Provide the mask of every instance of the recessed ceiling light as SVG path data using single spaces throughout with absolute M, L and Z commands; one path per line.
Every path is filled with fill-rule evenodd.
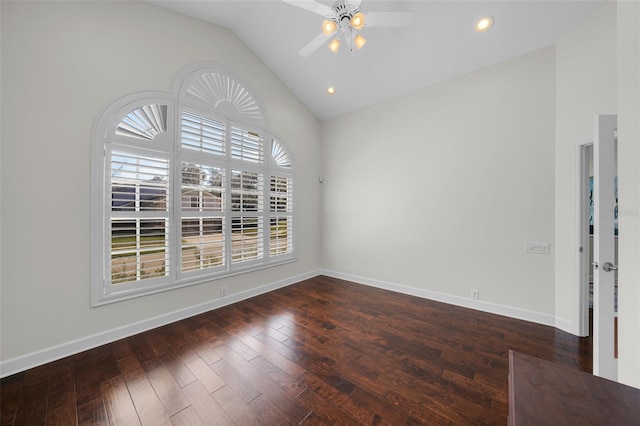
M 328 87 L 327 89 L 327 93 L 331 95 L 335 94 L 335 88 L 333 87 Z
M 493 25 L 494 21 L 494 18 L 490 16 L 486 16 L 478 20 L 475 26 L 475 31 L 478 32 L 485 32 L 489 30 Z

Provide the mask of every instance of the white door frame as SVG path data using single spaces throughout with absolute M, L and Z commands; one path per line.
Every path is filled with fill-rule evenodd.
M 614 215 L 615 197 L 615 134 L 617 127 L 617 115 L 600 115 L 594 119 L 594 178 L 594 203 L 594 260 L 599 266 L 594 269 L 594 300 L 593 323 L 594 332 L 593 339 L 593 374 L 602 377 L 616 381 L 618 380 L 618 368 L 614 350 L 615 342 L 614 320 L 615 316 L 614 302 L 615 270 L 606 268 L 608 264 L 617 268 L 615 264 L 615 237 L 614 233 L 615 223 Z
M 587 140 L 578 143 L 576 147 L 576 219 L 576 232 L 577 240 L 576 244 L 577 250 L 576 275 L 577 279 L 575 293 L 578 297 L 575 299 L 577 307 L 574 312 L 576 312 L 575 324 L 577 324 L 577 335 L 584 337 L 589 335 L 589 288 L 588 284 L 590 267 L 589 216 L 589 212 L 586 207 L 589 199 L 589 187 L 588 183 L 589 173 L 589 156 L 587 155 L 588 149 L 593 148 L 593 140 Z
M 588 300 L 589 296 L 587 283 L 590 269 L 589 258 L 589 215 L 586 207 L 589 194 L 588 188 L 589 168 L 587 150 L 589 146 L 593 146 L 594 198 L 594 236 L 593 259 L 601 267 L 594 270 L 593 353 L 593 374 L 617 381 L 617 360 L 614 356 L 614 272 L 603 272 L 602 265 L 606 262 L 614 262 L 613 249 L 613 220 L 612 209 L 614 202 L 613 186 L 614 144 L 614 133 L 617 126 L 617 117 L 613 115 L 601 115 L 594 118 L 594 140 L 579 142 L 576 147 L 576 247 L 577 251 L 576 274 L 576 313 L 577 335 L 586 337 L 589 333 L 588 310 Z M 606 180 L 611 182 L 611 191 L 600 192 L 602 175 Z

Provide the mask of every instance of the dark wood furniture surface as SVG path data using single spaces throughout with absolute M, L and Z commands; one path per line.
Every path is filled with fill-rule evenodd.
M 540 359 L 510 350 L 509 357 L 509 406 L 508 425 L 640 425 L 640 390 L 562 365 Z

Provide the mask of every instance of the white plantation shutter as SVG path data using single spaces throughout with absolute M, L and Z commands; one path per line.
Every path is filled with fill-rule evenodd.
M 215 215 L 221 215 L 225 207 L 225 169 L 221 167 L 206 165 L 183 160 L 181 163 L 181 193 L 182 209 L 184 213 L 193 212 L 200 214 L 208 212 Z
M 292 158 L 284 143 L 271 134 L 261 104 L 249 88 L 227 72 L 195 66 L 192 70 L 177 76 L 174 94 L 154 93 L 128 95 L 106 106 L 97 119 L 93 137 L 92 164 L 92 302 L 94 306 L 167 289 L 203 282 L 294 260 L 294 215 L 292 198 L 293 176 Z
M 169 167 L 168 158 L 151 153 L 129 152 L 117 150 L 113 150 L 111 154 L 111 165 L 110 169 L 112 188 L 112 207 L 121 210 L 129 209 L 140 210 L 167 210 Z M 134 188 L 133 194 L 128 188 Z
M 249 260 L 262 259 L 264 254 L 264 240 L 263 236 L 264 228 L 263 214 L 264 210 L 263 194 L 264 188 L 263 175 L 257 172 L 238 170 L 231 170 L 231 202 L 232 220 L 231 263 L 245 262 Z
M 232 217 L 231 263 L 235 264 L 252 260 L 261 259 L 263 256 L 264 241 L 263 236 L 263 222 L 262 217 L 249 217 L 241 216 L 241 217 Z
M 222 70 L 212 70 L 203 72 L 198 72 L 187 77 L 180 94 L 181 99 L 190 104 L 198 105 L 212 111 L 217 111 L 234 116 L 243 122 L 261 125 L 265 125 L 265 118 L 260 104 L 245 83 L 241 82 L 235 77 Z
M 291 216 L 272 216 L 270 219 L 270 256 L 276 256 L 285 255 L 291 253 L 293 249 L 293 225 Z
M 270 205 L 269 210 L 270 218 L 269 251 L 271 256 L 276 256 L 288 254 L 293 251 L 293 220 L 292 213 L 293 209 L 292 200 L 292 179 L 288 177 L 276 176 L 272 176 L 270 180 Z
M 224 230 L 225 220 L 222 218 L 191 218 L 183 217 L 181 224 L 182 237 L 181 254 L 181 269 L 183 273 L 211 269 L 225 265 L 225 247 Z
M 226 138 L 226 125 L 222 122 L 185 111 L 181 116 L 181 141 L 182 147 L 211 154 L 221 155 L 225 155 Z
M 225 265 L 225 219 L 224 215 L 225 207 L 225 169 L 223 168 L 185 161 L 181 162 L 181 269 L 183 273 L 219 268 Z
M 256 132 L 242 129 L 235 127 L 231 127 L 231 144 L 230 148 L 231 152 L 231 158 L 256 163 L 262 163 L 264 160 L 264 140 L 263 136 Z
M 290 169 L 291 167 L 291 161 L 289 156 L 287 152 L 281 144 L 277 140 L 273 139 L 271 147 L 271 154 L 274 161 L 279 167 Z
M 292 213 L 292 179 L 288 177 L 272 176 L 270 183 L 270 212 L 275 213 Z
M 148 104 L 137 108 L 127 114 L 118 125 L 116 130 L 116 134 L 123 136 L 143 139 L 148 140 L 153 140 L 157 134 L 167 131 L 167 119 L 168 105 Z
M 112 150 L 110 157 L 110 169 L 111 217 L 110 224 L 111 234 L 109 263 L 111 272 L 111 283 L 115 285 L 167 276 L 169 272 L 169 221 L 168 206 L 170 201 L 169 186 L 169 161 L 167 157 L 141 151 Z
M 169 253 L 168 240 L 168 220 L 163 218 L 149 219 L 135 218 L 131 219 L 113 219 L 111 223 L 112 244 L 111 249 L 111 284 L 119 284 L 166 276 L 168 272 Z
M 263 178 L 262 174 L 256 172 L 237 170 L 232 170 L 231 175 L 231 210 L 234 212 L 257 212 L 263 210 Z

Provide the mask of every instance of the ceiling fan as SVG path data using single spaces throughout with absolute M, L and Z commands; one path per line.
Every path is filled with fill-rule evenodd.
M 332 7 L 314 0 L 282 0 L 286 3 L 293 5 L 322 16 L 326 19 L 322 22 L 322 32 L 312 40 L 297 53 L 304 57 L 308 57 L 335 34 L 341 32 L 328 45 L 329 49 L 337 53 L 342 40 L 340 34 L 344 38 L 351 52 L 354 46 L 358 49 L 362 48 L 367 41 L 358 31 L 364 27 L 409 27 L 412 19 L 412 12 L 374 12 L 362 13 L 359 9 L 361 0 L 337 0 Z

